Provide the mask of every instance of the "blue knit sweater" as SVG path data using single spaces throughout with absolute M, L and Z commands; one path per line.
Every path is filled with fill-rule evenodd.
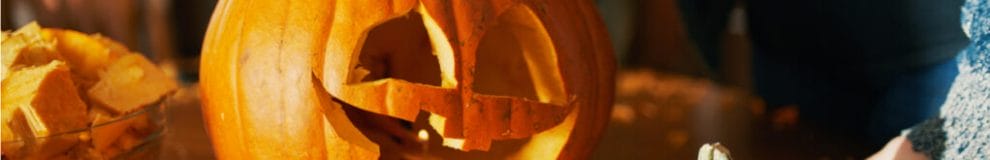
M 916 126 L 906 133 L 916 151 L 925 153 L 934 159 L 990 159 L 990 2 L 986 0 L 966 0 L 962 10 L 961 22 L 966 35 L 970 38 L 971 44 L 959 54 L 959 74 L 954 82 L 947 98 L 941 109 L 939 117 L 934 118 Z

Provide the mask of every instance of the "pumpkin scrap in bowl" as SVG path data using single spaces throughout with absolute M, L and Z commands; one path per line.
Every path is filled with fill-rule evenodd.
M 140 54 L 131 52 L 124 46 L 98 35 L 89 35 L 69 30 L 42 28 L 34 22 L 14 31 L 4 31 L 0 40 L 2 44 L 2 66 L 0 70 L 2 106 L 2 121 L 0 125 L 2 137 L 2 155 L 4 159 L 46 159 L 61 158 L 84 159 L 107 159 L 121 157 L 136 149 L 143 149 L 149 143 L 161 136 L 164 121 L 162 100 L 179 87 L 177 82 Z

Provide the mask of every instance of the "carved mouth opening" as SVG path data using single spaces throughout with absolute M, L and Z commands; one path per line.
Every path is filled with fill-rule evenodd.
M 347 116 L 358 130 L 366 137 L 373 142 L 379 145 L 379 152 L 383 153 L 379 159 L 446 159 L 450 158 L 465 159 L 506 159 L 514 153 L 516 153 L 532 139 L 528 138 L 495 141 L 493 147 L 488 151 L 463 151 L 442 145 L 442 139 L 438 132 L 428 124 L 429 113 L 424 111 L 420 113 L 415 123 L 388 116 L 374 113 L 363 110 L 342 102 L 337 101 L 342 107 Z M 419 134 L 420 131 L 426 132 L 426 139 L 420 139 Z

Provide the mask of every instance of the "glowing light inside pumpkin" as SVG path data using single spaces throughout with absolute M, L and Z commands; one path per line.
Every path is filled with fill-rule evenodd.
M 463 149 L 464 143 L 465 140 L 460 138 L 443 138 L 443 146 L 452 148 L 456 149 L 461 150 Z
M 424 142 L 429 140 L 429 135 L 427 131 L 425 129 L 421 129 L 420 131 L 419 129 L 418 136 L 418 140 L 422 142 Z
M 445 88 L 453 88 L 457 86 L 457 81 L 454 76 L 455 71 L 454 70 L 455 59 L 453 56 L 454 52 L 446 36 L 443 31 L 437 23 L 429 13 L 425 8 L 421 2 L 417 8 L 418 12 L 422 13 L 423 23 L 428 33 L 433 49 L 433 55 L 437 56 L 441 72 L 441 79 L 442 81 L 441 86 Z
M 551 39 L 543 24 L 533 11 L 525 6 L 517 6 L 507 10 L 498 17 L 496 25 L 489 27 L 477 46 L 476 61 L 473 89 L 478 93 L 492 95 L 499 95 L 526 98 L 536 100 L 542 103 L 549 103 L 557 105 L 566 105 L 567 96 L 559 69 L 557 57 L 557 52 Z

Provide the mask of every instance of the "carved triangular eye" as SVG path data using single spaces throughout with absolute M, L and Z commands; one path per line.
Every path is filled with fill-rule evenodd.
M 411 82 L 436 86 L 441 86 L 441 81 L 440 70 L 437 57 L 432 53 L 433 49 L 427 31 L 424 27 L 422 16 L 412 11 L 408 15 L 391 19 L 373 28 L 369 31 L 359 55 L 357 68 L 351 72 L 352 83 L 356 81 L 362 82 L 371 81 L 387 78 L 401 79 Z
M 552 42 L 542 23 L 527 6 L 518 6 L 508 10 L 499 16 L 497 20 L 485 33 L 477 49 L 476 56 L 476 65 L 473 88 L 477 93 L 525 98 L 541 102 L 562 105 L 567 101 L 557 62 L 557 55 Z

